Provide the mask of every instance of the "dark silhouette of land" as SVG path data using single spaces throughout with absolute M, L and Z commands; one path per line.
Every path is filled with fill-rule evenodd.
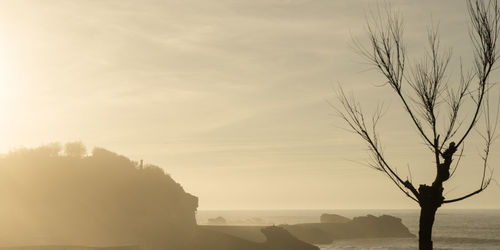
M 132 161 L 125 157 L 101 148 L 95 148 L 89 155 L 82 143 L 68 143 L 63 147 L 58 144 L 52 144 L 32 149 L 18 149 L 0 157 L 0 223 L 6 230 L 0 230 L 0 249 L 33 250 L 74 250 L 78 249 L 135 250 L 141 249 L 190 250 L 318 250 L 313 244 L 328 243 L 340 238 L 373 237 L 407 237 L 412 236 L 398 218 L 388 216 L 376 217 L 370 216 L 351 219 L 336 215 L 322 215 L 323 223 L 271 226 L 227 226 L 224 218 L 218 217 L 210 220 L 214 225 L 198 226 L 195 219 L 198 198 L 188 193 L 159 167 Z
M 364 238 L 379 238 L 388 237 L 411 238 L 416 236 L 410 233 L 407 227 L 402 224 L 401 219 L 387 215 L 383 215 L 378 217 L 370 215 L 350 219 L 343 217 L 348 220 L 347 222 L 325 223 L 305 223 L 290 225 L 280 225 L 279 227 L 287 231 L 299 240 L 313 244 L 330 244 L 335 240 L 341 239 Z M 210 230 L 232 235 L 241 238 L 256 242 L 266 242 L 266 237 L 260 233 L 264 226 L 219 226 L 207 225 L 202 227 Z
M 0 222 L 3 228 L 9 228 L 0 232 L 0 246 L 47 245 L 121 246 L 138 245 L 153 249 L 167 245 L 174 249 L 180 249 L 192 239 L 196 229 L 195 212 L 197 208 L 197 197 L 185 192 L 182 187 L 160 168 L 153 165 L 142 165 L 125 157 L 101 148 L 95 148 L 88 156 L 83 145 L 79 143 L 70 143 L 63 148 L 56 143 L 32 149 L 20 149 L 9 153 L 0 158 L 0 199 L 1 203 Z

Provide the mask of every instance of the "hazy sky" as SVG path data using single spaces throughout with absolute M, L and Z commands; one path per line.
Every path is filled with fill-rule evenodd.
M 90 146 L 101 146 L 136 160 L 142 159 L 162 167 L 189 192 L 200 198 L 200 209 L 332 208 L 416 208 L 416 204 L 406 198 L 380 173 L 361 165 L 366 159 L 366 148 L 358 137 L 339 128 L 344 126 L 334 115 L 327 101 L 334 101 L 334 90 L 340 83 L 369 107 L 381 100 L 389 106 L 389 111 L 382 124 L 382 134 L 387 157 L 398 167 L 402 176 L 406 177 L 409 164 L 415 182 L 433 182 L 432 157 L 415 133 L 389 88 L 375 87 L 384 81 L 356 53 L 352 45 L 352 36 L 363 40 L 366 13 L 377 6 L 375 1 L 293 0 L 244 1 L 240 0 L 174 0 L 28 1 L 0 1 L 0 151 L 5 152 L 20 146 L 34 146 L 55 141 L 63 142 L 79 140 Z M 455 61 L 461 56 L 465 62 L 471 57 L 465 1 L 401 1 L 393 1 L 393 5 L 404 13 L 410 56 L 421 54 L 426 37 L 426 27 L 433 21 L 440 24 L 443 46 L 453 46 Z M 481 142 L 472 139 L 462 166 L 447 187 L 447 196 L 452 198 L 479 187 Z M 477 207 L 500 208 L 500 186 L 495 182 L 483 194 L 451 207 Z M 493 149 L 492 167 L 500 161 L 499 145 Z M 459 72 L 453 67 L 449 75 Z

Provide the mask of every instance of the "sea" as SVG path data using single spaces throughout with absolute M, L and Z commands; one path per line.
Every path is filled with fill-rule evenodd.
M 493 209 L 487 210 L 439 209 L 436 217 L 433 234 L 434 249 L 449 250 L 494 250 L 500 250 L 500 210 Z M 332 213 L 351 218 L 371 214 L 377 216 L 386 214 L 401 218 L 404 225 L 408 227 L 411 233 L 418 235 L 419 210 L 363 210 L 358 210 L 202 210 L 197 212 L 197 218 L 198 224 L 207 224 L 209 218 L 223 217 L 227 224 L 240 225 L 273 225 L 318 222 L 321 214 L 326 213 Z M 357 239 L 337 240 L 329 245 L 319 245 L 321 250 L 335 250 L 339 249 L 348 250 L 368 249 L 375 250 L 408 250 L 418 249 L 418 243 L 416 238 L 374 238 L 372 239 Z

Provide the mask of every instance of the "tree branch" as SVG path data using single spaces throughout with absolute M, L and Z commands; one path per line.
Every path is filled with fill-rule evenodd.
M 367 143 L 372 154 L 372 158 L 376 163 L 369 165 L 374 168 L 385 173 L 394 183 L 398 188 L 410 198 L 418 203 L 419 192 L 417 191 L 409 180 L 403 181 L 401 177 L 390 166 L 385 159 L 380 148 L 380 143 L 376 131 L 376 127 L 380 118 L 382 115 L 381 108 L 377 108 L 377 110 L 374 114 L 371 120 L 371 126 L 368 126 L 364 115 L 359 104 L 353 97 L 349 98 L 345 93 L 340 86 L 337 97 L 343 109 L 342 110 L 334 106 L 334 108 L 337 112 L 338 116 L 346 122 L 353 132 L 359 135 Z M 405 188 L 409 190 L 410 192 L 406 191 Z M 370 130 L 367 128 L 371 127 Z

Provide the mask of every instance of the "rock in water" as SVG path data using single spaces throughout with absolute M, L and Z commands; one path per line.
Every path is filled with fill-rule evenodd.
M 349 229 L 353 232 L 357 232 L 358 237 L 414 237 L 414 235 L 410 233 L 407 227 L 403 225 L 401 219 L 393 216 L 387 215 L 383 215 L 378 217 L 371 215 L 356 217 L 349 223 L 351 228 Z

